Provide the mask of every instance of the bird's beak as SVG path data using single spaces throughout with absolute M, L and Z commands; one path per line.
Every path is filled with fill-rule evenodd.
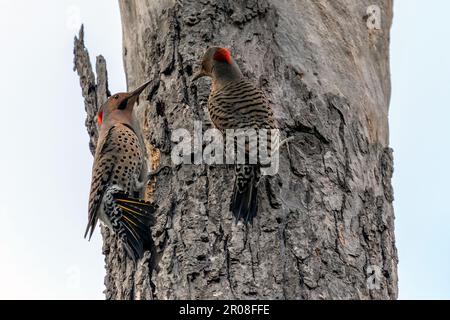
M 197 80 L 202 77 L 206 76 L 206 74 L 201 68 L 193 75 L 195 76 L 193 76 L 191 81 L 193 82 Z
M 138 101 L 139 96 L 143 91 L 151 82 L 151 80 L 149 80 L 139 87 L 133 91 L 129 93 L 128 100 L 128 107 L 132 107 L 136 104 L 136 101 L 139 105 L 139 99 Z M 130 105 L 131 103 L 131 106 Z
M 139 96 L 146 87 L 150 84 L 151 80 L 150 80 L 146 82 L 138 88 L 131 92 L 129 97 L 132 98 L 130 97 L 135 97 Z

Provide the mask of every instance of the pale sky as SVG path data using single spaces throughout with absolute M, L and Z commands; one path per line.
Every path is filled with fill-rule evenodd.
M 448 200 L 450 196 L 450 173 L 448 169 L 450 158 L 450 30 L 448 15 L 450 8 L 450 0 L 394 0 L 394 23 L 391 35 L 391 70 L 393 91 L 390 108 L 390 139 L 394 152 L 394 182 L 397 246 L 400 260 L 399 269 L 399 281 L 400 298 L 441 298 L 450 299 L 450 206 Z
M 104 54 L 108 65 L 110 90 L 114 92 L 126 90 L 122 59 L 120 15 L 117 2 L 112 0 L 80 1 L 57 0 L 29 1 L 0 0 L 0 84 L 2 95 L 3 124 L 0 128 L 4 151 L 0 160 L 0 217 L 1 221 L 0 244 L 2 259 L 0 266 L 0 299 L 103 299 L 104 266 L 100 234 L 96 231 L 90 243 L 82 238 L 87 220 L 87 206 L 92 158 L 88 149 L 88 137 L 84 126 L 85 112 L 77 75 L 73 71 L 73 39 L 81 22 L 85 23 L 85 40 L 93 63 L 97 54 Z M 447 16 L 450 11 L 450 2 L 445 0 L 422 1 L 418 0 L 396 0 L 391 41 L 391 64 L 393 92 L 390 110 L 390 131 L 395 160 L 394 186 L 395 192 L 396 236 L 400 260 L 399 269 L 400 298 L 450 298 L 450 208 L 448 203 L 450 174 L 446 168 L 449 162 L 450 80 L 450 29 Z

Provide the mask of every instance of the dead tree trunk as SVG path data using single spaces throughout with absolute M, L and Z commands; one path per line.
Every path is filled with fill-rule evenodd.
M 133 89 L 149 78 L 153 81 L 147 97 L 141 102 L 137 115 L 142 122 L 146 139 L 154 166 L 167 165 L 172 169 L 160 173 L 149 189 L 149 194 L 159 206 L 152 232 L 155 247 L 137 267 L 117 248 L 115 237 L 103 229 L 106 274 L 106 299 L 244 299 L 395 299 L 397 295 L 397 256 L 394 239 L 393 191 L 391 185 L 393 162 L 388 137 L 388 108 L 390 96 L 389 59 L 389 33 L 392 16 L 392 0 L 336 1 L 283 0 L 240 1 L 212 0 L 189 1 L 160 0 L 156 1 L 119 1 L 123 28 L 123 54 L 128 86 Z M 260 211 L 252 227 L 247 228 L 241 223 L 235 225 L 229 207 L 234 173 L 223 166 L 191 165 L 174 166 L 171 161 L 171 132 L 179 127 L 193 131 L 194 120 L 203 121 L 205 130 L 209 125 L 205 104 L 209 91 L 209 82 L 190 83 L 193 70 L 207 46 L 220 45 L 230 48 L 245 75 L 254 80 L 267 94 L 284 135 L 295 137 L 287 149 L 282 150 L 279 174 L 267 180 L 260 193 Z M 107 97 L 106 67 L 102 57 L 97 59 L 97 83 L 93 74 L 81 34 L 75 45 L 75 60 L 86 104 L 88 130 L 95 145 L 96 130 L 93 116 L 98 106 Z M 366 9 L 373 4 L 377 5 L 372 13 Z

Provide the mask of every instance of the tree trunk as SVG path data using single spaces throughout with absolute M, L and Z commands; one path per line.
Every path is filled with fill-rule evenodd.
M 137 116 L 141 122 L 153 167 L 167 165 L 171 169 L 162 171 L 150 186 L 148 194 L 159 206 L 152 232 L 154 247 L 137 266 L 127 259 L 107 229 L 103 230 L 106 267 L 106 299 L 395 299 L 397 295 L 397 255 L 394 238 L 393 190 L 391 184 L 393 160 L 388 138 L 388 108 L 390 96 L 389 59 L 389 33 L 392 16 L 392 0 L 336 1 L 283 0 L 240 1 L 212 0 L 189 1 L 160 0 L 156 1 L 119 1 L 123 30 L 123 54 L 128 88 L 133 89 L 146 80 L 152 80 L 148 95 L 139 105 Z M 191 83 L 193 71 L 206 48 L 213 45 L 229 47 L 246 76 L 254 81 L 268 95 L 283 136 L 295 137 L 281 152 L 279 174 L 264 180 L 260 193 L 259 212 L 251 227 L 234 223 L 229 207 L 235 173 L 226 166 L 191 165 L 174 166 L 171 160 L 171 132 L 180 127 L 193 132 L 193 121 L 203 121 L 203 130 L 210 127 L 206 106 L 210 83 L 206 80 Z M 97 58 L 97 84 L 92 73 L 81 32 L 75 44 L 75 60 L 86 104 L 88 130 L 95 145 L 96 131 L 93 115 L 108 93 L 104 58 Z M 374 3 L 381 9 L 380 16 L 374 16 L 366 9 Z M 380 28 L 370 26 L 380 22 Z

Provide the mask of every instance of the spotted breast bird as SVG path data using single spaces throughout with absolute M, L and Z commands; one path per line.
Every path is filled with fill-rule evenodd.
M 201 61 L 201 66 L 191 80 L 195 81 L 203 76 L 212 77 L 211 91 L 208 100 L 208 109 L 210 117 L 215 127 L 224 133 L 228 129 L 268 129 L 268 139 L 270 139 L 270 129 L 276 129 L 276 124 L 272 110 L 263 92 L 250 81 L 244 78 L 240 69 L 228 49 L 220 47 L 210 47 L 206 52 Z M 261 163 L 252 164 L 246 163 L 235 163 L 235 182 L 230 208 L 237 221 L 242 218 L 245 222 L 252 221 L 256 215 L 258 207 L 257 188 L 261 173 Z M 271 143 L 267 143 L 268 154 L 271 154 Z M 245 153 L 249 152 L 249 142 L 245 147 Z
M 148 86 L 149 81 L 132 92 L 114 94 L 100 107 L 97 116 L 99 128 L 99 136 L 93 164 L 88 213 L 88 222 L 85 234 L 85 239 L 89 234 L 89 240 L 99 219 L 118 236 L 119 240 L 130 257 L 135 261 L 142 257 L 143 253 L 150 243 L 151 239 L 149 226 L 151 222 L 152 214 L 155 210 L 155 206 L 141 199 L 148 181 L 147 164 L 145 157 L 144 146 L 136 123 L 133 118 L 133 108 L 138 102 L 139 95 Z

